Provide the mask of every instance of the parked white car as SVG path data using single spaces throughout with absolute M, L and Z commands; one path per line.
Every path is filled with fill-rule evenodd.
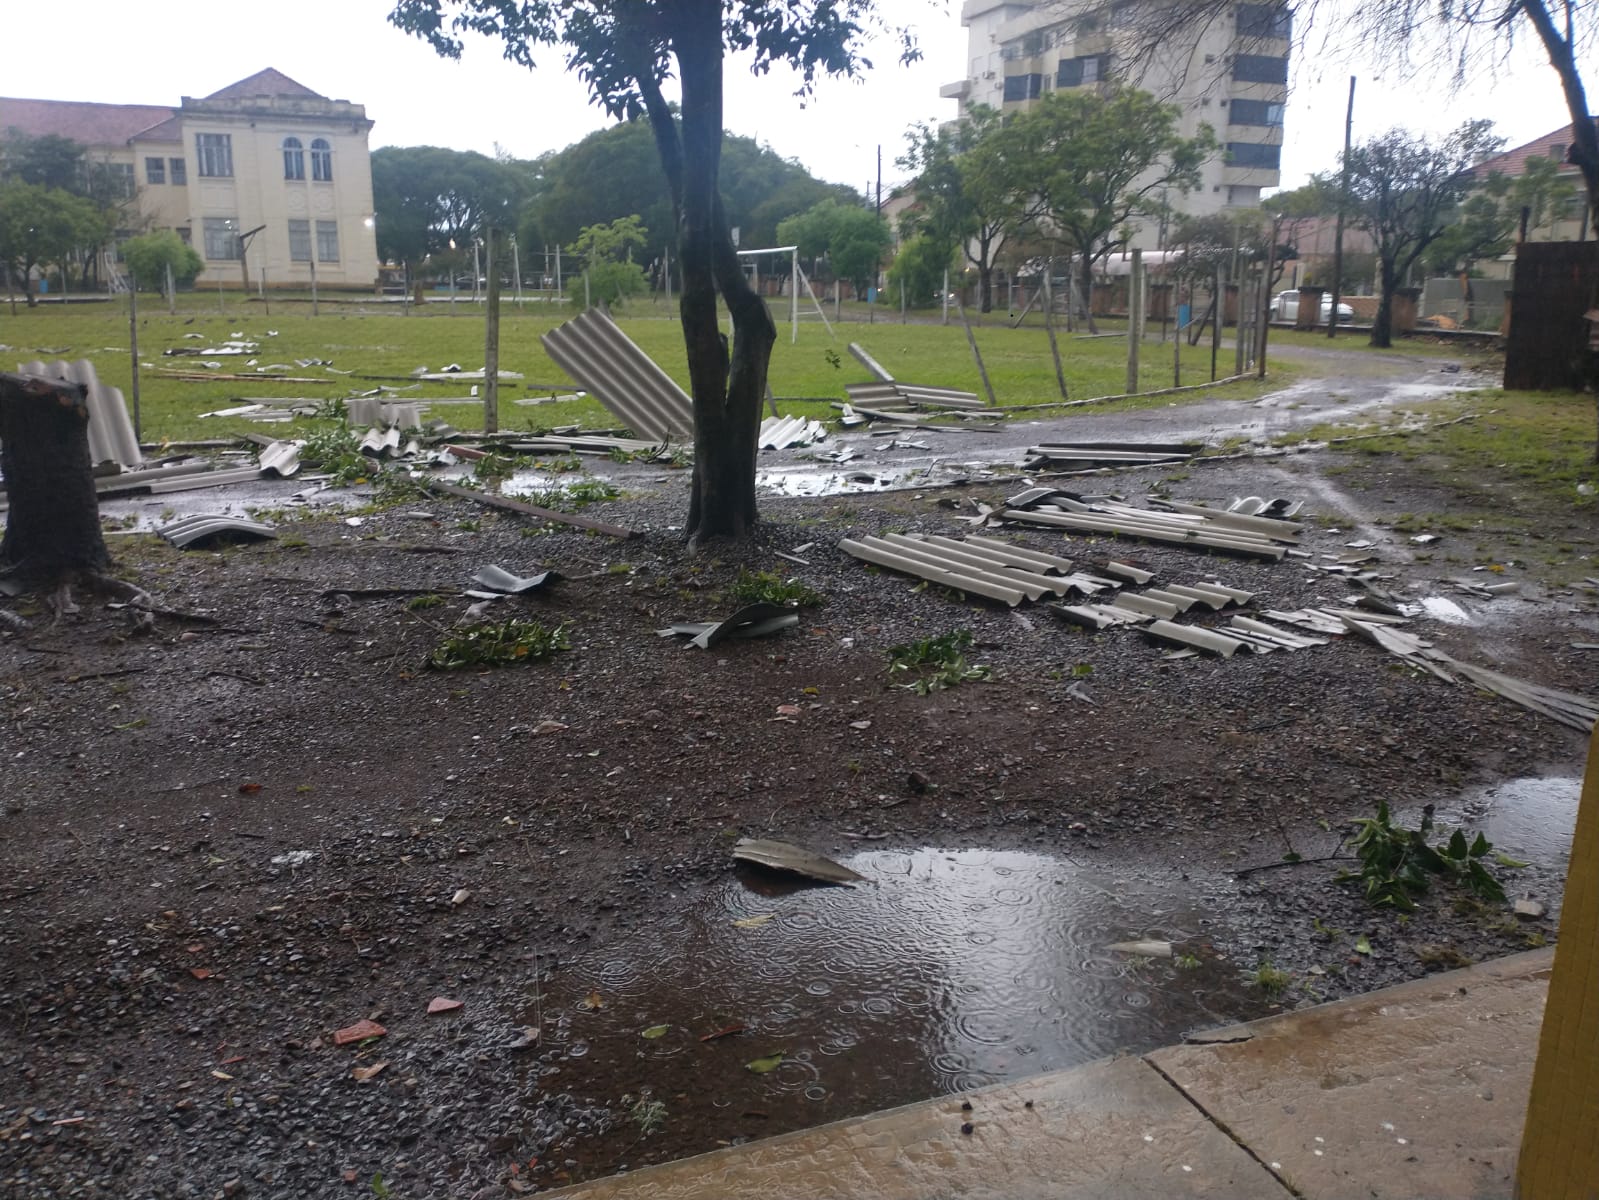
M 1295 289 L 1278 293 L 1273 303 L 1273 318 L 1280 321 L 1297 321 L 1300 298 L 1299 291 Z M 1321 297 L 1321 303 L 1318 324 L 1324 327 L 1328 322 L 1331 309 L 1331 293 L 1324 292 Z M 1353 320 L 1354 314 L 1350 306 L 1340 302 L 1338 309 L 1338 323 L 1348 323 Z

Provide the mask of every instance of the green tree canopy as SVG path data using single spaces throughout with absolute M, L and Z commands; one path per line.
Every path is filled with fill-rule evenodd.
M 1102 259 L 1128 245 L 1139 219 L 1155 218 L 1167 210 L 1169 193 L 1186 193 L 1199 185 L 1201 165 L 1217 150 L 1211 128 L 1203 124 L 1195 138 L 1184 138 L 1178 129 L 1180 110 L 1142 91 L 1113 84 L 1103 90 L 1071 89 L 1053 91 L 1014 121 L 1015 152 L 1024 157 L 1035 177 L 1037 220 L 1042 229 L 1063 241 L 1080 259 L 1085 308 L 1093 270 Z
M 139 286 L 148 291 L 164 290 L 167 270 L 171 270 L 174 287 L 188 287 L 204 267 L 204 259 L 172 230 L 159 230 L 130 239 L 122 244 L 121 251 L 125 262 Z
M 37 303 L 31 276 L 35 268 L 54 263 L 64 267 L 72 254 L 101 244 L 110 233 L 106 217 L 91 201 L 58 188 L 18 182 L 0 185 L 0 260 L 8 264 L 14 278 L 23 280 L 29 306 Z
M 1419 258 L 1446 233 L 1475 180 L 1469 169 L 1498 150 L 1504 140 L 1492 134 L 1492 121 L 1480 120 L 1466 122 L 1437 143 L 1399 128 L 1352 148 L 1346 164 L 1349 186 L 1348 219 L 1372 237 L 1378 262 L 1379 304 L 1371 335 L 1371 345 L 1382 347 L 1392 345 L 1392 297 Z M 1330 175 L 1323 182 L 1325 186 L 1338 187 Z
M 384 147 L 371 154 L 377 247 L 381 258 L 402 263 L 414 270 L 426 256 L 448 252 L 452 240 L 460 250 L 487 228 L 514 230 L 520 201 L 527 187 L 526 175 L 510 165 L 477 152 L 425 147 Z
M 978 273 L 981 311 L 992 311 L 994 268 L 1005 246 L 1034 215 L 1034 162 L 1021 153 L 1013 130 L 996 109 L 974 103 L 954 122 L 938 126 L 916 125 L 907 135 L 908 147 L 899 165 L 917 172 L 915 183 L 917 206 L 902 223 L 911 231 L 954 251 L 958 248 Z

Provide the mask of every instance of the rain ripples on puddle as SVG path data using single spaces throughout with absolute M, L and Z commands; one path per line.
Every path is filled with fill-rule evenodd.
M 663 888 L 646 932 L 608 936 L 605 950 L 567 961 L 543 985 L 544 1055 L 566 1089 L 613 1096 L 647 1087 L 679 1114 L 697 1107 L 772 1120 L 751 1134 L 816 1122 L 1071 1066 L 1120 1051 L 1142 1051 L 1180 1039 L 1185 1031 L 1261 1016 L 1268 1004 L 1235 963 L 1219 959 L 1210 946 L 1228 897 L 1165 874 L 1105 872 L 1030 852 L 869 850 L 842 860 L 869 880 L 853 887 L 803 887 L 744 867 L 693 907 Z M 1141 958 L 1107 949 L 1129 940 L 1172 941 L 1177 958 Z M 748 1070 L 747 1063 L 781 1053 L 782 1060 L 764 1074 Z M 595 990 L 605 1005 L 596 1012 L 581 1006 Z M 703 1036 L 739 1026 L 742 1031 L 706 1041 Z M 664 1024 L 664 1036 L 642 1037 Z

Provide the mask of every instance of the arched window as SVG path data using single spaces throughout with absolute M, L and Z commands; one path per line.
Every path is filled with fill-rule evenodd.
M 304 154 L 300 140 L 292 136 L 285 138 L 282 144 L 284 163 L 284 177 L 288 180 L 301 180 L 305 179 L 304 164 Z
M 332 160 L 330 143 L 326 139 L 316 138 L 311 143 L 310 149 L 313 181 L 332 181 Z

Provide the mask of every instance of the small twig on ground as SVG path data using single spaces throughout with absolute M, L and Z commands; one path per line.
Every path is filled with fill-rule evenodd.
M 219 676 L 235 679 L 256 686 L 264 686 L 265 681 L 259 678 L 222 669 L 212 669 L 205 672 L 204 677 Z
M 61 682 L 74 683 L 96 679 L 119 677 L 146 672 L 147 668 L 141 667 L 117 669 L 64 676 Z
M 1299 866 L 1311 863 L 1320 863 L 1332 861 L 1355 861 L 1347 856 L 1340 856 L 1339 851 L 1344 846 L 1341 841 L 1338 848 L 1328 855 L 1308 858 L 1298 858 L 1236 869 L 1232 873 L 1236 878 L 1267 870 Z

